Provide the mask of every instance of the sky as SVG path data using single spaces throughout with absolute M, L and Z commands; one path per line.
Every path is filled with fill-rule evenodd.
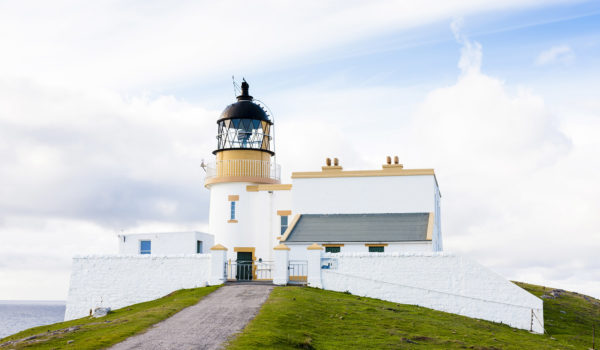
M 338 157 L 344 169 L 378 169 L 388 155 L 398 155 L 405 168 L 435 168 L 442 195 L 442 226 L 444 250 L 471 258 L 509 279 L 571 290 L 600 298 L 600 186 L 597 180 L 600 169 L 600 98 L 600 3 L 592 1 L 329 1 L 302 2 L 282 1 L 126 1 L 54 1 L 0 1 L 0 300 L 64 300 L 67 296 L 72 255 L 117 253 L 117 233 L 208 229 L 208 190 L 203 187 L 202 160 L 210 161 L 216 145 L 216 120 L 223 108 L 234 101 L 233 77 L 249 81 L 251 94 L 270 106 L 275 122 L 277 159 L 286 182 L 293 171 L 319 170 L 326 157 Z

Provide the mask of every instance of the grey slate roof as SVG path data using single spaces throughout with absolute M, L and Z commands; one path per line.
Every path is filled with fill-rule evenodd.
M 309 243 L 320 242 L 390 242 L 413 241 L 426 241 L 429 213 L 392 213 L 385 214 L 303 214 L 298 221 L 285 241 L 286 243 L 303 242 Z

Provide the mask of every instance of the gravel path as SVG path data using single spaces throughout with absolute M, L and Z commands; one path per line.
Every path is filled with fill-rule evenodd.
M 203 298 L 200 302 L 179 312 L 171 317 L 149 328 L 146 332 L 129 338 L 109 349 L 115 350 L 138 349 L 176 349 L 180 350 L 199 349 L 218 349 L 229 337 L 243 329 L 248 322 L 252 320 L 268 297 L 273 287 L 272 285 L 233 284 L 222 287 Z

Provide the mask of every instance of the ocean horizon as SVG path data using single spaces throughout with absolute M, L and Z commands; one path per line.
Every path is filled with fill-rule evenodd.
M 29 328 L 51 324 L 63 321 L 66 305 L 66 301 L 54 300 L 0 300 L 0 339 Z

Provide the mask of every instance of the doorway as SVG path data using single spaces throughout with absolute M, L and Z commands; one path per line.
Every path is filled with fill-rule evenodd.
M 236 268 L 236 279 L 239 281 L 248 281 L 253 279 L 253 252 L 237 251 Z

